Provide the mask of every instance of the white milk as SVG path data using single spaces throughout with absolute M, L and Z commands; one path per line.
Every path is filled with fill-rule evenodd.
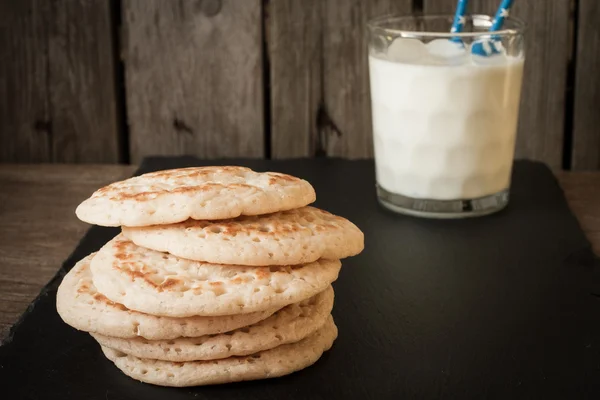
M 523 60 L 503 55 L 489 58 L 473 58 L 466 52 L 449 53 L 432 42 L 430 48 L 437 55 L 433 57 L 419 41 L 411 40 L 411 52 L 398 53 L 404 58 L 388 56 L 370 55 L 369 60 L 376 170 L 378 184 L 386 191 L 414 198 L 442 200 L 472 199 L 494 194 L 509 188 L 514 151 L 523 68 Z

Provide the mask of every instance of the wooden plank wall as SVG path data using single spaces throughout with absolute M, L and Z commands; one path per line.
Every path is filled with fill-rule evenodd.
M 367 20 L 377 15 L 399 13 L 411 13 L 413 0 L 373 0 L 369 1 L 343 0 L 310 0 L 306 1 L 286 0 L 271 0 L 268 4 L 268 19 L 267 40 L 270 77 L 272 152 L 272 158 L 301 157 L 323 155 L 356 158 L 373 157 L 365 33 L 364 27 Z
M 244 156 L 281 158 L 325 155 L 357 158 L 373 156 L 364 28 L 365 21 L 377 15 L 410 12 L 420 3 L 425 12 L 452 12 L 456 1 L 444 0 L 73 0 L 0 0 L 0 162 L 137 162 L 149 154 L 194 154 L 207 158 Z M 517 0 L 513 14 L 528 21 L 528 53 L 516 156 L 544 161 L 555 168 L 600 169 L 600 114 L 596 110 L 600 100 L 600 80 L 596 78 L 600 63 L 600 7 L 597 0 Z M 493 14 L 499 0 L 471 0 L 471 10 Z
M 127 119 L 130 135 L 131 161 L 137 163 L 147 154 L 171 155 L 192 153 L 204 158 L 233 157 L 237 156 L 262 157 L 264 153 L 264 138 L 261 0 L 213 0 L 195 1 L 123 0 L 123 57 L 126 81 Z
M 16 162 L 118 162 L 120 153 L 115 90 L 113 38 L 109 2 L 82 0 L 56 1 L 21 0 L 17 1 L 0 1 L 0 96 L 0 161 Z
M 323 0 L 306 0 L 301 2 L 294 0 L 272 0 L 268 5 L 267 13 L 266 37 L 270 90 L 270 107 L 271 157 L 276 158 L 302 157 L 315 154 L 318 146 L 320 127 L 317 123 L 317 117 L 322 109 L 323 33 L 322 24 Z

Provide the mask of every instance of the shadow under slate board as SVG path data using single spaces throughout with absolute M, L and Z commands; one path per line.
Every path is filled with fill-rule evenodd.
M 349 161 L 325 159 L 280 161 L 250 160 L 207 161 L 185 158 L 153 158 L 145 160 L 139 172 L 193 165 L 242 164 L 257 170 L 275 170 L 303 177 L 314 185 L 318 199 L 315 205 L 353 220 L 365 233 L 366 249 L 361 255 L 345 261 L 338 281 L 334 284 L 336 297 L 333 315 L 341 333 L 333 348 L 312 367 L 283 378 L 199 388 L 163 388 L 141 383 L 125 376 L 106 358 L 91 337 L 64 324 L 55 311 L 56 289 L 64 274 L 78 260 L 103 246 L 118 230 L 92 227 L 54 279 L 50 282 L 12 330 L 12 337 L 0 349 L 0 388 L 7 399 L 236 399 L 297 399 L 512 398 L 531 397 L 598 398 L 600 394 L 600 268 L 552 173 L 542 163 L 516 162 L 511 203 L 502 213 L 478 219 L 449 221 L 427 220 L 395 215 L 376 205 L 373 161 Z

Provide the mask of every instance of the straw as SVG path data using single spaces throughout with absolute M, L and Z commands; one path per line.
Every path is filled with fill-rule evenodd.
M 495 15 L 492 26 L 491 25 L 490 31 L 496 31 L 501 29 L 504 23 L 505 19 L 509 16 L 510 10 L 514 1 L 515 0 L 503 0 L 500 6 Z
M 458 33 L 462 32 L 464 27 L 465 21 L 465 15 L 468 4 L 468 0 L 458 0 L 457 6 L 452 26 L 451 31 L 453 33 Z M 451 40 L 458 43 L 462 43 L 462 40 L 458 37 L 453 37 Z
M 502 29 L 505 19 L 509 16 L 510 10 L 513 4 L 514 0 L 503 0 L 495 15 L 492 25 L 489 30 L 490 32 L 496 31 Z M 472 45 L 472 53 L 478 55 L 484 56 L 488 56 L 499 52 L 495 45 L 494 41 L 498 40 L 483 39 L 483 40 L 476 42 Z

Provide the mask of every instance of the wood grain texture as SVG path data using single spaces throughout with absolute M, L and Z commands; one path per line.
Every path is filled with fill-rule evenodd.
M 317 119 L 322 99 L 322 71 L 323 65 L 322 42 L 322 0 L 271 0 L 266 5 L 266 39 L 270 72 L 271 120 L 271 157 L 276 158 L 284 158 L 314 156 L 317 147 L 318 135 Z
M 388 14 L 406 14 L 412 11 L 412 0 L 374 0 L 370 1 L 346 0 L 326 0 L 325 4 L 323 28 L 323 76 L 325 112 L 327 117 L 322 126 L 322 145 L 327 155 L 354 158 L 373 157 L 373 149 L 366 40 L 365 31 L 366 22 L 373 17 Z
M 576 27 L 578 37 L 575 62 L 574 113 L 572 168 L 576 170 L 595 170 L 600 169 L 600 115 L 597 108 L 600 103 L 600 79 L 596 78 L 600 70 L 600 23 L 600 3 L 596 0 L 579 0 L 578 23 Z
M 96 189 L 113 181 L 124 179 L 132 174 L 135 170 L 134 166 L 44 164 L 40 165 L 9 165 L 0 165 L 0 343 L 7 330 L 52 276 L 56 273 L 63 261 L 67 258 L 89 226 L 76 218 L 74 211 L 76 206 Z
M 56 272 L 89 226 L 76 218 L 74 212 L 75 206 L 98 188 L 110 182 L 126 178 L 134 172 L 135 166 L 41 164 L 43 165 L 0 165 L 0 253 L 0 343 L 9 328 L 46 283 Z M 569 203 L 596 253 L 600 255 L 600 172 L 591 173 L 577 172 L 558 172 L 557 175 Z
M 112 163 L 119 162 L 120 155 L 116 100 L 115 59 L 116 55 L 113 44 L 112 21 L 109 0 L 70 0 L 52 2 L 51 33 L 49 47 L 49 58 L 50 82 L 49 101 L 51 109 L 52 148 L 53 162 Z
M 261 0 L 180 0 L 172 1 L 150 0 L 123 0 L 123 53 L 125 68 L 127 107 L 132 162 L 138 162 L 147 154 L 192 154 L 207 158 L 240 156 L 261 157 L 264 153 L 264 137 L 261 5 Z
M 526 59 L 515 157 L 544 161 L 553 168 L 560 168 L 562 161 L 566 99 L 567 64 L 569 57 L 571 39 L 569 34 L 570 2 L 566 0 L 549 0 L 543 1 L 516 1 L 511 14 L 525 21 L 528 25 L 526 36 Z M 444 0 L 424 0 L 424 12 L 429 13 L 454 13 L 455 2 Z M 471 0 L 469 4 L 469 12 L 494 15 L 500 2 L 496 0 Z
M 561 171 L 556 173 L 558 179 L 564 191 L 569 204 L 580 223 L 583 230 L 590 241 L 596 254 L 600 256 L 600 172 L 571 172 Z
M 49 28 L 46 22 L 50 16 L 49 2 L 30 0 L 21 1 L 0 1 L 0 155 L 0 161 L 9 162 L 39 162 L 50 161 L 52 157 L 51 150 L 50 107 L 48 101 L 49 75 L 48 66 L 49 62 L 48 47 Z
M 119 162 L 114 65 L 114 55 L 112 41 L 110 3 L 102 0 L 73 0 L 66 2 L 51 2 L 39 0 L 28 0 L 16 2 L 1 1 L 0 8 L 0 90 L 3 95 L 0 101 L 0 161 L 24 162 L 39 161 L 80 162 Z

